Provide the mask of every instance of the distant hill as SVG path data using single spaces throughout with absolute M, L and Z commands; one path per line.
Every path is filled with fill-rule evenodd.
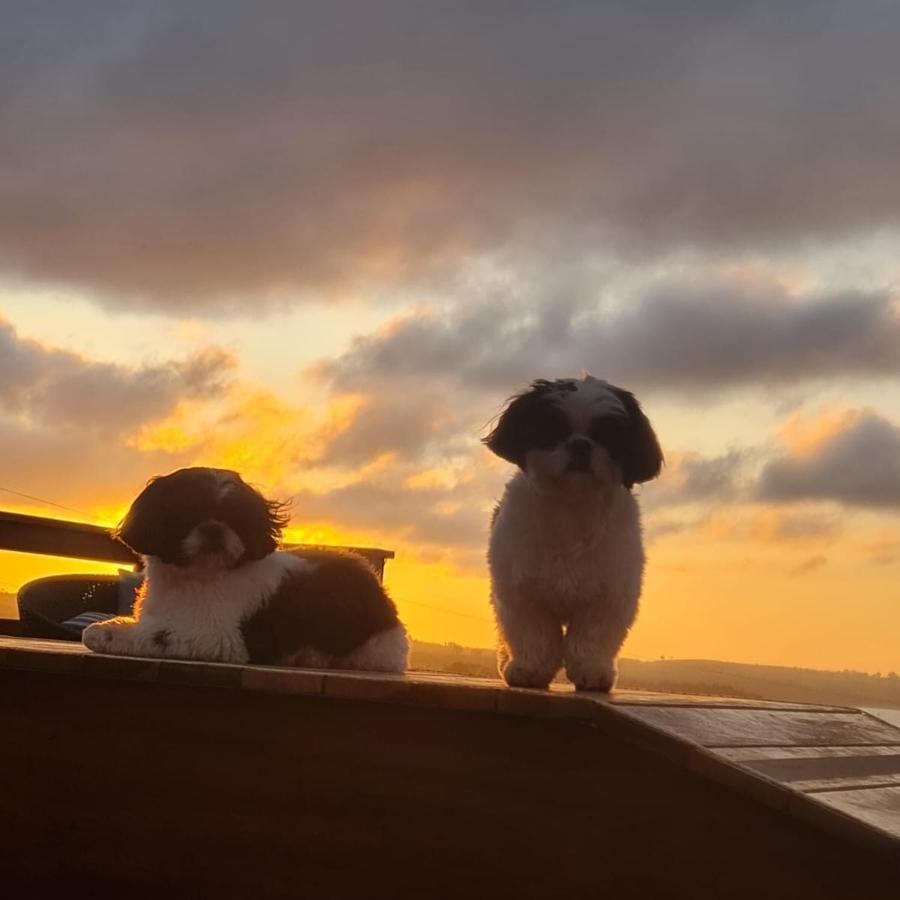
M 622 659 L 618 687 L 625 689 L 821 704 L 900 709 L 900 678 L 897 673 L 873 674 L 850 671 L 837 672 L 788 667 L 758 665 L 702 660 L 667 660 L 645 661 Z M 413 642 L 411 668 L 462 675 L 497 677 L 493 651 L 450 644 L 443 645 Z
M 821 704 L 881 708 L 900 710 L 900 678 L 897 673 L 873 674 L 850 671 L 840 672 L 702 660 L 667 660 L 644 661 L 625 659 L 620 661 L 619 688 L 626 689 Z M 494 651 L 486 649 L 465 647 L 457 644 L 437 644 L 413 641 L 410 667 L 414 670 L 497 678 Z M 0 617 L 18 617 L 15 594 L 0 592 Z

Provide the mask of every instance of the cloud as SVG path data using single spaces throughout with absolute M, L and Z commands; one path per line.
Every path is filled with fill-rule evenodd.
M 99 509 L 114 517 L 150 476 L 188 463 L 190 447 L 161 443 L 140 448 L 137 436 L 145 429 L 179 412 L 183 406 L 214 405 L 224 395 L 235 361 L 220 349 L 206 349 L 180 360 L 123 366 L 90 359 L 24 338 L 0 318 L 0 486 L 34 495 L 92 514 Z M 21 504 L 23 498 L 3 494 L 0 505 Z
M 39 497 L 113 521 L 148 478 L 188 464 L 235 467 L 271 497 L 294 500 L 294 528 L 325 527 L 330 541 L 351 533 L 363 541 L 383 540 L 471 568 L 481 567 L 488 518 L 488 499 L 499 491 L 502 473 L 478 443 L 476 429 L 465 412 L 433 390 L 383 394 L 374 385 L 371 394 L 331 394 L 314 406 L 292 404 L 260 386 L 233 379 L 234 359 L 217 350 L 202 351 L 181 361 L 124 366 L 102 362 L 28 340 L 0 320 L 0 487 Z M 14 493 L 0 503 L 21 503 Z
M 689 519 L 678 517 L 666 516 L 649 509 L 643 519 L 643 526 L 644 540 L 649 546 L 664 538 L 693 530 L 699 527 L 706 521 L 705 517 Z
M 680 248 L 779 247 L 809 238 L 832 239 L 900 225 L 900 110 L 894 99 L 900 64 L 895 44 L 900 8 L 875 0 L 786 5 L 779 1 L 595 4 L 568 2 L 529 5 L 320 3 L 146 0 L 125 5 L 96 0 L 64 5 L 37 1 L 6 5 L 0 48 L 0 105 L 3 109 L 3 174 L 0 180 L 0 261 L 7 272 L 88 287 L 107 305 L 179 310 L 188 294 L 196 303 L 239 310 L 275 295 L 294 300 L 310 289 L 333 291 L 357 285 L 408 281 L 511 246 L 552 263 L 562 248 L 575 255 L 601 246 L 633 258 Z
M 20 337 L 10 325 L 0 320 L 0 413 L 16 416 L 36 426 L 107 436 L 125 434 L 147 422 L 159 419 L 171 413 L 181 400 L 214 397 L 221 391 L 236 361 L 220 349 L 202 350 L 183 360 L 157 364 L 143 364 L 130 367 L 87 359 L 70 352 L 46 347 L 35 341 Z
M 749 451 L 733 450 L 715 457 L 706 457 L 694 452 L 667 455 L 665 468 L 659 479 L 641 487 L 641 504 L 647 509 L 656 509 L 666 506 L 695 503 L 722 503 L 736 496 L 741 488 L 744 467 L 750 455 Z M 667 526 L 658 525 L 657 533 L 661 534 L 674 529 Z
M 423 309 L 402 315 L 374 334 L 356 338 L 344 355 L 320 363 L 312 373 L 350 390 L 379 378 L 448 379 L 465 387 L 508 392 L 538 377 L 572 376 L 582 368 L 629 387 L 675 390 L 711 390 L 753 384 L 775 387 L 787 379 L 795 383 L 839 375 L 862 377 L 900 374 L 900 315 L 894 300 L 886 293 L 849 293 L 794 296 L 777 283 L 718 279 L 710 281 L 662 283 L 613 305 L 582 284 L 525 287 L 519 297 L 489 293 L 467 303 L 440 309 Z
M 790 568 L 788 574 L 792 577 L 802 577 L 823 567 L 828 564 L 828 558 L 822 554 L 817 554 L 807 558 L 799 563 Z
M 139 452 L 114 439 L 101 439 L 95 434 L 32 426 L 0 416 L 0 508 L 26 508 L 35 514 L 71 517 L 73 511 L 91 519 L 99 512 L 105 524 L 112 524 L 152 475 L 170 471 L 188 462 L 183 452 L 158 449 L 148 452 Z M 2 489 L 28 494 L 69 508 L 68 512 L 34 503 Z
M 842 522 L 834 517 L 822 515 L 814 511 L 781 509 L 777 507 L 757 508 L 743 506 L 724 509 L 716 512 L 701 524 L 706 540 L 743 542 L 750 541 L 775 545 L 812 543 L 819 545 L 838 536 L 842 529 Z
M 897 529 L 893 527 L 884 529 L 881 533 L 876 533 L 859 542 L 857 549 L 862 552 L 868 564 L 880 566 L 888 566 L 900 564 L 900 539 L 897 534 Z
M 483 555 L 487 540 L 490 512 L 484 499 L 491 494 L 484 492 L 481 482 L 462 483 L 443 488 L 410 489 L 389 476 L 382 479 L 368 479 L 323 492 L 302 490 L 292 495 L 293 526 L 302 527 L 325 523 L 353 533 L 366 533 L 373 540 L 388 541 L 393 547 L 398 543 L 431 549 L 469 565 L 477 558 L 479 569 L 483 569 Z
M 830 416 L 831 427 L 822 430 L 820 440 L 781 455 L 767 463 L 761 472 L 756 491 L 758 498 L 769 501 L 786 502 L 801 500 L 830 500 L 850 506 L 888 508 L 900 506 L 900 427 L 871 410 L 853 410 L 836 420 Z
M 328 440 L 322 451 L 320 462 L 327 465 L 356 466 L 370 462 L 382 454 L 395 454 L 407 463 L 424 457 L 430 452 L 445 457 L 477 442 L 477 427 L 457 408 L 436 392 L 409 390 L 381 394 L 356 395 L 356 408 L 350 421 Z

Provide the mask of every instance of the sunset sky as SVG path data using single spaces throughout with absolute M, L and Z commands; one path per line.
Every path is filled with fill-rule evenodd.
M 886 672 L 900 667 L 900 5 L 880 0 L 624 2 L 136 2 L 4 3 L 0 65 L 0 508 L 113 524 L 149 476 L 192 464 L 234 467 L 269 496 L 293 500 L 291 539 L 392 547 L 386 581 L 414 638 L 482 646 L 494 643 L 484 555 L 488 517 L 511 470 L 479 443 L 506 398 L 532 380 L 590 373 L 635 391 L 656 428 L 668 460 L 661 479 L 640 489 L 649 558 L 641 614 L 623 653 L 636 658 L 691 657 Z M 75 571 L 84 565 L 0 553 L 0 591 L 46 571 Z

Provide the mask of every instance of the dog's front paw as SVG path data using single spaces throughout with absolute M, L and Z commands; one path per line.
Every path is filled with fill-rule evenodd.
M 95 652 L 104 653 L 111 653 L 115 652 L 112 646 L 114 642 L 114 628 L 100 623 L 94 623 L 86 627 L 82 633 L 82 643 L 89 649 Z
M 522 663 L 516 660 L 512 660 L 507 663 L 502 672 L 503 678 L 509 686 L 536 689 L 547 689 L 554 674 Z
M 592 691 L 608 693 L 614 687 L 617 677 L 617 669 L 614 663 L 605 666 L 587 667 L 567 667 L 567 675 L 577 691 Z

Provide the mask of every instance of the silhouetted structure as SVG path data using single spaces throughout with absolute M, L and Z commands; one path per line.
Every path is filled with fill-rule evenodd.
M 2 883 L 12 897 L 40 888 L 102 896 L 167 896 L 365 898 L 410 897 L 873 898 L 895 896 L 900 877 L 900 730 L 856 710 L 636 693 L 600 695 L 512 690 L 493 681 L 420 675 L 400 677 L 98 656 L 73 643 L 0 637 L 0 762 L 6 775 L 0 801 Z

